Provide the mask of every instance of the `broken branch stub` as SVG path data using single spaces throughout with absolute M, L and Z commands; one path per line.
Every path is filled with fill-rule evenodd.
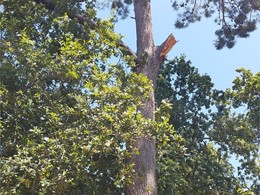
M 168 53 L 177 42 L 174 36 L 172 35 L 174 34 L 170 34 L 164 42 L 162 43 L 161 48 L 162 48 L 160 52 L 160 56 L 164 58 L 166 58 Z

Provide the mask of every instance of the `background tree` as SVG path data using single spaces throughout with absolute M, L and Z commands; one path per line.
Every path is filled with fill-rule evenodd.
M 69 69 L 63 72 L 63 67 L 59 67 L 59 64 L 71 62 L 75 64 L 85 58 L 84 55 L 76 59 L 71 60 L 70 57 L 79 53 L 81 47 L 88 51 L 86 55 L 91 56 L 90 59 L 95 59 L 93 63 L 100 69 L 101 75 L 105 72 L 111 73 L 112 70 L 106 68 L 106 59 L 123 54 L 127 63 L 135 62 L 134 68 L 136 73 L 142 77 L 144 74 L 148 79 L 147 83 L 152 83 L 152 88 L 147 86 L 147 95 L 147 99 L 142 99 L 143 104 L 135 104 L 141 112 L 148 124 L 152 123 L 156 126 L 153 128 L 149 125 L 144 128 L 135 128 L 142 133 L 133 134 L 129 137 L 136 139 L 133 145 L 129 144 L 127 140 L 119 141 L 122 150 L 122 143 L 126 145 L 130 154 L 129 161 L 129 166 L 134 164 L 135 174 L 133 184 L 126 183 L 126 194 L 156 194 L 157 192 L 155 173 L 155 147 L 154 134 L 158 142 L 161 143 L 165 134 L 158 134 L 155 127 L 157 127 L 153 122 L 155 118 L 154 114 L 155 110 L 154 91 L 156 87 L 159 70 L 160 66 L 165 59 L 167 53 L 175 43 L 174 37 L 170 35 L 160 46 L 154 46 L 150 4 L 150 0 L 140 1 L 108 1 L 119 13 L 123 15 L 127 13 L 126 6 L 133 4 L 135 11 L 135 15 L 137 38 L 137 50 L 136 54 L 120 40 L 120 37 L 114 35 L 113 30 L 109 21 L 103 21 L 96 17 L 96 1 L 62 1 L 36 0 L 32 1 L 5 1 L 1 4 L 4 10 L 1 16 L 2 31 L 5 41 L 2 45 L 7 48 L 6 52 L 1 55 L 9 59 L 5 61 L 14 69 L 14 76 L 17 67 L 25 71 L 24 75 L 34 71 L 28 71 L 24 68 L 27 63 L 33 56 L 30 57 L 24 53 L 25 49 L 18 50 L 25 43 L 30 43 L 25 47 L 38 53 L 43 53 L 51 57 L 41 59 L 50 65 L 55 64 L 59 68 L 54 68 L 53 73 L 49 74 L 49 69 L 44 67 L 39 72 L 48 73 L 47 75 L 55 75 L 55 73 L 60 73 L 55 77 L 51 78 L 47 84 L 40 84 L 40 89 L 65 88 L 77 89 L 79 94 L 85 88 L 94 94 L 93 98 L 100 91 L 106 90 L 113 86 L 111 83 L 117 85 L 114 79 L 115 75 L 104 77 L 109 78 L 109 82 L 98 74 L 93 74 L 96 78 L 102 77 L 101 81 L 106 80 L 107 82 L 95 91 L 91 91 L 94 80 L 89 83 L 78 79 L 88 77 L 84 67 L 81 73 L 77 73 L 79 66 L 68 65 Z M 34 80 L 38 75 L 33 74 L 29 80 L 26 76 L 21 76 L 19 71 L 16 75 L 16 83 L 19 89 L 21 81 L 26 88 L 34 84 Z M 92 98 L 89 108 L 90 110 L 99 106 Z M 73 54 L 69 54 L 70 47 L 75 48 L 74 43 L 77 49 Z M 173 131 L 169 128 L 164 121 L 161 125 L 166 130 Z M 109 175 L 112 171 L 107 169 L 100 175 Z M 43 95 L 45 102 L 49 102 L 50 97 Z M 115 182 L 112 184 L 118 186 L 113 177 L 107 176 Z M 26 121 L 22 113 L 20 122 Z M 18 147 L 12 155 L 19 154 Z M 70 45 L 74 45 L 63 49 L 64 45 Z M 166 134 L 166 140 L 172 137 Z M 98 172 L 100 169 L 95 169 L 94 173 Z M 78 42 L 83 45 L 77 47 Z M 166 145 L 173 142 L 166 141 Z M 7 166 L 3 170 L 10 170 Z M 101 110 L 106 110 L 106 108 L 101 107 Z M 5 98 L 4 104 L 9 98 Z M 23 139 L 21 143 L 27 143 Z M 117 80 L 120 85 L 121 79 Z M 62 116 L 56 118 L 67 118 Z M 29 57 L 24 59 L 24 55 Z M 7 84 L 11 79 L 7 79 Z M 25 128 L 26 133 L 29 128 Z M 98 140 L 102 143 L 108 143 L 102 141 Z M 30 14 L 24 15 L 29 11 Z M 60 82 L 59 79 L 65 79 Z M 38 120 L 37 122 L 31 124 L 38 124 Z M 5 128 L 9 127 L 7 123 Z M 68 36 L 72 33 L 72 37 Z
M 158 172 L 160 191 L 163 194 L 188 194 L 192 193 L 197 194 L 239 193 L 240 187 L 246 187 L 257 194 L 259 191 L 259 168 L 258 159 L 259 131 L 257 127 L 258 122 L 253 120 L 249 121 L 251 111 L 249 107 L 246 108 L 246 114 L 236 114 L 230 108 L 230 101 L 232 102 L 232 106 L 237 109 L 243 100 L 245 104 L 251 102 L 255 120 L 260 115 L 256 105 L 259 94 L 258 83 L 259 83 L 258 72 L 255 76 L 249 71 L 242 69 L 238 69 L 242 76 L 235 79 L 232 90 L 223 91 L 219 91 L 213 88 L 213 83 L 208 75 L 200 75 L 197 69 L 191 66 L 191 62 L 185 60 L 185 56 L 181 56 L 163 65 L 160 71 L 156 93 L 156 102 L 159 104 L 164 103 L 166 98 L 173 108 L 167 110 L 170 116 L 169 121 L 175 128 L 176 132 L 184 138 L 186 152 L 184 157 L 180 158 L 172 153 L 163 153 L 157 152 L 164 157 L 158 159 L 161 168 Z M 234 172 L 238 168 L 233 166 L 228 162 L 231 155 L 235 155 L 241 159 L 238 175 Z M 168 163 L 172 163 L 170 167 Z M 253 184 L 251 187 L 249 183 Z
M 226 91 L 226 99 L 230 105 L 223 109 L 221 114 L 216 117 L 216 121 L 210 134 L 212 138 L 221 146 L 223 154 L 228 152 L 237 156 L 241 165 L 238 168 L 238 174 L 241 178 L 242 182 L 246 183 L 250 182 L 252 185 L 251 187 L 255 194 L 259 194 L 260 190 L 259 177 L 259 138 L 259 119 L 260 113 L 259 106 L 259 71 L 254 75 L 251 71 L 241 68 L 237 70 L 240 75 L 233 81 L 233 88 Z M 225 132 L 222 134 L 216 134 L 217 131 Z M 236 112 L 231 112 L 231 109 L 235 110 Z M 230 136 L 225 135 L 230 133 Z
M 257 0 L 233 0 L 229 1 L 221 0 L 205 0 L 201 1 L 191 0 L 171 0 L 172 6 L 174 11 L 178 12 L 178 17 L 175 22 L 175 28 L 186 28 L 192 23 L 200 21 L 204 17 L 208 18 L 211 17 L 215 17 L 214 21 L 220 27 L 215 33 L 218 39 L 214 42 L 217 49 L 221 49 L 224 47 L 232 48 L 235 44 L 237 38 L 247 38 L 256 28 L 259 21 L 260 2 Z M 130 0 L 113 0 L 112 3 L 112 8 L 116 9 L 119 16 L 123 19 L 127 17 L 130 12 L 129 5 L 134 1 Z
M 256 0 L 242 0 L 236 1 L 212 0 L 214 1 L 208 0 L 200 1 L 200 2 L 188 0 L 186 1 L 178 1 L 174 0 L 172 5 L 174 9 L 180 11 L 180 15 L 175 24 L 176 28 L 182 28 L 186 27 L 191 23 L 198 21 L 200 21 L 202 16 L 208 17 L 215 16 L 215 21 L 221 28 L 215 32 L 217 39 L 215 45 L 217 49 L 221 49 L 224 47 L 232 48 L 236 41 L 237 37 L 245 38 L 248 37 L 250 32 L 254 31 L 259 20 L 260 3 Z

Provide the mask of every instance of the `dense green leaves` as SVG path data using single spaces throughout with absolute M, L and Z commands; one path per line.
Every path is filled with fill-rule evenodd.
M 207 135 L 211 124 L 211 119 L 210 115 L 214 99 L 213 95 L 218 92 L 213 90 L 213 85 L 208 75 L 200 75 L 197 69 L 191 66 L 191 62 L 185 60 L 184 55 L 163 65 L 160 74 L 158 82 L 158 87 L 156 91 L 156 98 L 159 105 L 164 97 L 171 103 L 172 107 L 168 112 L 170 116 L 169 122 L 174 126 L 178 134 L 183 137 L 186 150 L 184 156 L 179 157 L 174 154 L 174 150 L 158 159 L 163 166 L 159 173 L 159 179 L 165 175 L 169 177 L 159 180 L 162 194 L 205 194 L 216 193 L 222 191 L 229 192 L 234 190 L 231 165 L 227 162 L 227 158 L 220 155 L 210 141 Z
M 129 71 L 134 61 L 130 56 L 124 56 L 125 51 L 117 45 L 120 36 L 114 33 L 112 20 L 99 20 L 95 11 L 96 1 L 55 1 L 55 7 L 50 0 L 44 6 L 40 0 L 21 1 L 5 0 L 1 2 L 0 29 L 1 42 L 0 49 L 1 60 L 0 65 L 0 190 L 2 194 L 121 194 L 125 185 L 130 183 L 135 175 L 131 157 L 139 152 L 132 146 L 138 136 L 154 137 L 157 144 L 157 160 L 158 186 L 160 194 L 183 194 L 242 193 L 246 181 L 251 178 L 253 186 L 250 190 L 259 191 L 258 175 L 259 171 L 258 157 L 259 129 L 259 73 L 254 75 L 249 71 L 240 69 L 241 76 L 235 79 L 233 88 L 225 92 L 215 90 L 209 76 L 200 74 L 183 56 L 165 64 L 161 70 L 156 96 L 157 102 L 156 121 L 144 119 L 138 110 L 152 89 L 150 81 L 142 73 L 138 75 Z M 228 162 L 230 154 L 238 155 L 241 164 L 238 168 L 239 177 L 235 177 L 233 168 Z M 112 6 L 120 12 L 121 5 L 129 5 L 133 1 L 112 1 L 118 3 Z M 247 109 L 245 113 L 233 114 L 230 107 Z M 79 17 L 71 17 L 79 14 L 85 14 L 85 22 L 79 21 Z M 115 58 L 118 63 L 113 63 Z
M 132 165 L 124 162 L 131 154 L 123 148 L 126 143 L 130 147 L 134 136 L 139 134 L 147 124 L 141 125 L 145 122 L 135 108 L 142 103 L 142 99 L 150 88 L 146 78 L 132 74 L 126 74 L 120 66 L 110 66 L 104 71 L 100 68 L 99 53 L 90 54 L 72 34 L 68 34 L 64 41 L 60 41 L 59 55 L 51 53 L 43 47 L 36 47 L 35 43 L 23 34 L 18 38 L 17 43 L 4 48 L 6 53 L 1 64 L 1 172 L 1 192 L 17 194 L 36 193 L 44 194 L 49 193 L 74 194 L 106 192 L 110 191 L 116 193 L 126 181 L 132 169 Z M 106 164 L 107 160 L 112 164 Z M 13 75 L 9 72 L 11 68 Z M 49 44 L 48 39 L 45 44 Z
M 250 189 L 257 194 L 259 189 L 258 179 L 259 167 L 258 157 L 259 130 L 255 125 L 254 121 L 250 119 L 251 113 L 254 113 L 254 120 L 259 114 L 259 110 L 255 112 L 258 106 L 259 80 L 258 72 L 255 76 L 249 71 L 243 69 L 237 70 L 241 73 L 241 77 L 235 78 L 232 90 L 223 91 L 219 91 L 213 88 L 213 83 L 208 75 L 200 75 L 196 69 L 192 67 L 190 61 L 186 61 L 184 55 L 163 65 L 158 82 L 158 87 L 156 91 L 157 104 L 165 105 L 165 100 L 162 99 L 168 99 L 166 105 L 173 105 L 164 110 L 168 112 L 169 116 L 169 122 L 174 126 L 177 133 L 182 136 L 185 149 L 185 155 L 180 157 L 173 150 L 168 153 L 162 153 L 158 160 L 161 167 L 158 171 L 159 183 L 160 190 L 162 194 L 207 194 L 228 193 L 239 194 L 242 187 L 253 184 Z M 247 113 L 233 114 L 230 105 L 230 104 L 235 108 L 242 106 L 246 106 Z M 238 157 L 237 167 L 233 167 L 229 162 L 231 154 Z M 238 168 L 238 175 L 235 173 Z
M 119 37 L 113 31 L 113 25 L 110 20 L 102 21 L 97 19 L 92 2 L 85 2 L 86 10 L 82 6 L 80 1 L 67 1 L 55 13 L 35 1 L 4 1 L 0 20 L 1 36 L 0 93 L 0 190 L 2 194 L 120 194 L 126 184 L 130 183 L 135 174 L 131 157 L 138 152 L 132 146 L 136 138 L 144 135 L 155 138 L 162 144 L 160 148 L 170 149 L 174 147 L 181 151 L 183 147 L 177 142 L 168 142 L 167 139 L 176 140 L 180 138 L 174 134 L 173 127 L 163 120 L 156 122 L 144 119 L 138 110 L 152 88 L 148 79 L 141 74 L 138 75 L 125 70 L 130 69 L 126 63 L 133 61 L 129 56 L 125 59 L 120 48 L 115 47 Z M 88 23 L 79 23 L 68 15 L 75 10 L 79 13 L 83 12 L 92 20 L 99 25 L 90 28 Z M 120 56 L 115 65 L 112 60 Z

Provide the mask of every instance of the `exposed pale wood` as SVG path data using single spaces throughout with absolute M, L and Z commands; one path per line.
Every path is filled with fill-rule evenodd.
M 170 34 L 167 38 L 162 44 L 161 46 L 162 50 L 160 52 L 160 56 L 164 58 L 166 58 L 168 53 L 177 42 L 174 36 L 172 35 L 174 34 Z

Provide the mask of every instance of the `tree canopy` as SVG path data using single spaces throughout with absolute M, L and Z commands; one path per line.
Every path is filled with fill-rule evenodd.
M 84 7 L 88 17 L 97 22 L 97 26 L 90 28 L 88 23 L 79 23 L 77 19 L 72 20 L 67 12 L 71 12 L 75 9 L 83 9 L 79 2 L 71 1 L 59 6 L 59 13 L 49 11 L 42 5 L 34 1 L 4 1 L 2 5 L 4 10 L 1 14 L 1 63 L 0 67 L 1 79 L 0 103 L 1 113 L 0 118 L 1 152 L 0 169 L 1 167 L 0 186 L 2 194 L 89 194 L 120 194 L 126 184 L 131 182 L 131 178 L 135 175 L 131 158 L 136 151 L 131 147 L 137 136 L 144 134 L 155 137 L 164 149 L 174 147 L 182 150 L 179 142 L 173 142 L 174 139 L 182 139 L 174 134 L 173 127 L 163 120 L 156 122 L 143 118 L 137 108 L 142 104 L 151 88 L 151 83 L 145 76 L 127 71 L 127 67 L 131 66 L 133 59 L 121 55 L 124 51 L 116 46 L 120 37 L 113 32 L 113 25 L 110 20 L 104 21 L 97 18 L 91 1 Z M 117 63 L 110 62 L 112 58 L 119 58 Z M 169 144 L 165 143 L 165 139 L 173 141 Z
M 169 121 L 174 127 L 176 132 L 183 137 L 186 150 L 184 156 L 180 159 L 170 154 L 164 154 L 167 160 L 172 163 L 172 167 L 165 164 L 165 170 L 160 173 L 162 175 L 166 174 L 171 175 L 168 181 L 163 180 L 165 186 L 166 194 L 190 194 L 233 193 L 239 190 L 239 185 L 246 186 L 256 193 L 259 193 L 259 113 L 258 105 L 259 91 L 259 73 L 253 74 L 248 70 L 242 69 L 236 70 L 241 75 L 233 80 L 233 87 L 224 91 L 214 89 L 214 85 L 208 75 L 200 75 L 195 67 L 191 66 L 191 62 L 186 60 L 184 55 L 163 65 L 160 71 L 156 93 L 156 100 L 158 104 L 164 103 L 165 98 L 172 107 L 168 112 L 170 116 Z M 236 156 L 239 160 L 236 166 L 229 163 L 231 155 Z M 236 111 L 242 105 L 247 112 Z M 254 111 L 251 111 L 250 106 L 251 105 Z M 175 173 L 170 174 L 171 170 Z
M 221 49 L 225 47 L 229 48 L 233 48 L 236 42 L 237 38 L 247 38 L 250 34 L 252 32 L 256 30 L 259 20 L 260 2 L 257 0 L 232 0 L 228 1 L 222 0 L 204 0 L 200 1 L 192 0 L 170 0 L 174 12 L 178 12 L 178 16 L 175 22 L 175 28 L 184 28 L 188 27 L 192 23 L 200 21 L 204 17 L 208 18 L 213 17 L 216 24 L 220 27 L 214 34 L 218 37 L 215 41 L 215 46 L 217 49 Z M 114 8 L 119 16 L 124 19 L 129 15 L 130 11 L 129 7 L 134 2 L 131 0 L 114 0 L 107 2 L 111 2 L 111 6 L 109 3 L 107 4 Z
M 96 1 L 52 0 L 5 0 L 0 3 L 0 136 L 0 190 L 2 194 L 120 194 L 140 176 L 135 168 L 136 162 L 132 160 L 141 153 L 136 147 L 136 141 L 141 137 L 148 142 L 156 140 L 156 151 L 158 194 L 217 194 L 221 193 L 244 194 L 243 188 L 248 188 L 248 193 L 259 193 L 259 128 L 260 124 L 259 95 L 259 73 L 253 74 L 249 70 L 239 69 L 240 76 L 234 80 L 233 88 L 226 91 L 216 90 L 208 75 L 202 75 L 182 56 L 170 61 L 166 61 L 160 70 L 158 79 L 152 80 L 145 75 L 145 64 L 149 58 L 148 52 L 136 54 L 121 41 L 122 37 L 114 32 L 115 17 L 105 20 L 97 17 L 97 8 L 100 4 Z M 153 92 L 155 81 L 157 85 L 156 92 L 156 112 L 147 114 L 155 115 L 155 119 L 144 116 L 143 107 Z M 134 2 L 117 0 L 105 2 L 118 12 L 119 16 L 126 17 L 128 12 L 127 8 Z M 228 162 L 230 154 L 238 156 L 241 164 L 238 168 L 238 175 L 234 175 L 234 167 Z M 246 17 L 240 25 L 256 24 L 257 20 L 253 21 Z M 230 4 L 223 4 L 225 13 L 234 12 L 234 17 L 238 17 L 237 12 L 227 9 Z M 238 4 L 246 16 L 251 13 L 245 11 L 248 5 Z M 258 10 L 253 0 L 249 1 L 250 9 Z M 237 114 L 232 109 L 242 108 L 247 111 Z M 209 1 L 208 5 L 217 6 L 220 1 Z M 184 6 L 172 2 L 176 8 Z M 229 39 L 224 38 L 226 42 L 223 46 L 228 44 Z M 247 185 L 250 178 L 252 186 Z M 232 39 L 239 34 L 232 34 Z

